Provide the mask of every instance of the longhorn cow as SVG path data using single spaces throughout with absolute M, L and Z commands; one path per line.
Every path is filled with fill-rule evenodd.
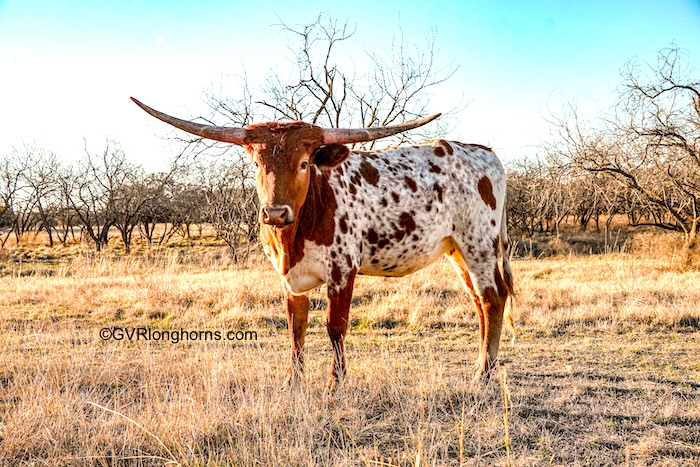
M 147 113 L 177 128 L 201 137 L 243 146 L 256 168 L 256 182 L 260 205 L 260 237 L 265 253 L 280 276 L 286 300 L 286 310 L 291 339 L 291 360 L 285 387 L 303 377 L 304 361 L 303 349 L 308 319 L 310 290 L 327 283 L 328 303 L 326 323 L 333 350 L 333 359 L 328 390 L 334 392 L 346 375 L 344 343 L 348 326 L 355 275 L 402 276 L 418 271 L 444 254 L 454 267 L 462 284 L 472 298 L 478 313 L 480 328 L 480 351 L 475 363 L 476 380 L 486 375 L 496 362 L 506 304 L 513 296 L 513 278 L 509 261 L 505 203 L 506 181 L 502 166 L 492 150 L 480 145 L 441 140 L 377 151 L 351 151 L 345 144 L 365 142 L 397 134 L 427 124 L 440 114 L 402 124 L 376 128 L 354 129 L 328 129 L 302 122 L 269 122 L 241 128 L 205 125 L 172 117 L 131 99 Z M 512 319 L 507 312 L 504 316 L 512 329 Z

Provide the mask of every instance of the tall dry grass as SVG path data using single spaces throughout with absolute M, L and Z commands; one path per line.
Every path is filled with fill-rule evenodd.
M 37 261 L 5 263 L 0 278 L 0 464 L 11 465 L 285 465 L 578 465 L 590 464 L 693 465 L 700 455 L 700 366 L 697 357 L 700 346 L 700 272 L 679 272 L 662 259 L 617 254 L 514 262 L 519 294 L 516 304 L 517 345 L 502 344 L 501 359 L 507 371 L 483 388 L 469 388 L 470 365 L 477 353 L 477 320 L 449 265 L 443 261 L 404 279 L 358 278 L 348 339 L 349 377 L 340 395 L 328 401 L 323 392 L 331 358 L 324 325 L 325 291 L 314 291 L 307 347 L 308 383 L 295 392 L 279 392 L 288 361 L 288 340 L 278 279 L 270 266 L 257 260 L 245 268 L 232 267 L 218 249 L 184 253 L 167 249 L 126 258 L 84 254 L 48 264 Z M 146 326 L 156 329 L 250 329 L 259 334 L 256 342 L 155 342 L 101 341 L 98 330 L 106 326 Z

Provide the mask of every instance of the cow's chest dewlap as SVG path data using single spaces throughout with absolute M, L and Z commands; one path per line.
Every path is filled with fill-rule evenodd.
M 324 249 L 315 245 L 311 242 L 305 240 L 304 257 L 288 270 L 287 274 L 281 276 L 284 286 L 293 294 L 300 294 L 310 290 L 321 285 L 327 281 Z

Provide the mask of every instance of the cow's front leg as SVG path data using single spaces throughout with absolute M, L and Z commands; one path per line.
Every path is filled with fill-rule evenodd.
M 291 340 L 291 364 L 287 376 L 283 385 L 283 389 L 289 388 L 300 381 L 304 381 L 304 362 L 303 349 L 308 321 L 308 315 L 310 303 L 308 292 L 301 295 L 293 295 L 285 287 L 287 317 Z
M 347 276 L 336 282 L 328 284 L 328 297 L 329 303 L 327 317 L 327 330 L 330 338 L 333 351 L 333 362 L 331 368 L 331 376 L 327 388 L 329 394 L 333 394 L 338 388 L 346 374 L 344 343 L 348 325 L 349 314 L 356 271 L 349 271 Z

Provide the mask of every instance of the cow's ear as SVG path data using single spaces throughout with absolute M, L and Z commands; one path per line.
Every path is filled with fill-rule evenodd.
M 350 152 L 347 146 L 339 144 L 328 144 L 320 147 L 313 153 L 313 163 L 321 168 L 332 168 L 342 163 L 348 157 Z

